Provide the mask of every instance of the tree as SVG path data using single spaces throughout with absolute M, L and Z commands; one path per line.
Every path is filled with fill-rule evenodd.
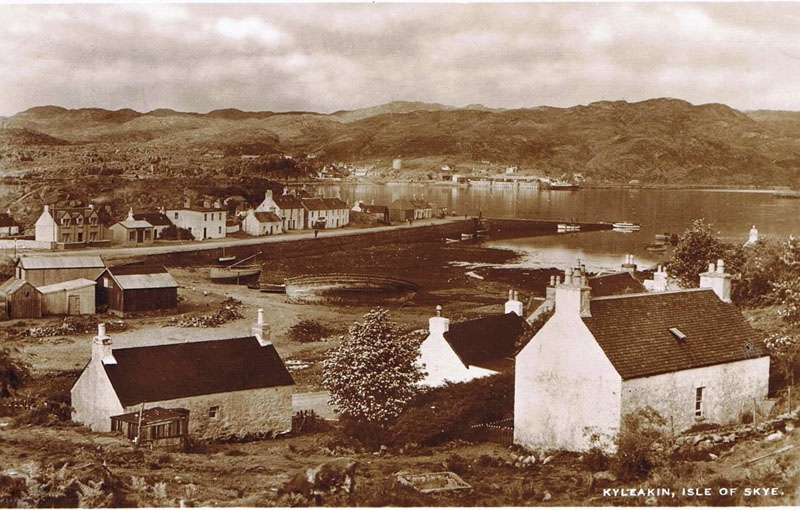
M 391 321 L 387 310 L 377 309 L 365 314 L 362 322 L 354 323 L 340 345 L 332 350 L 323 364 L 323 384 L 331 393 L 331 404 L 339 408 L 343 414 L 357 420 L 384 424 L 396 418 L 418 391 L 417 384 L 425 375 L 416 362 L 419 350 L 419 342 L 403 335 L 397 325 Z
M 706 222 L 702 219 L 696 219 L 689 228 L 680 237 L 672 258 L 667 265 L 668 270 L 680 281 L 683 286 L 694 287 L 699 286 L 699 275 L 708 270 L 708 264 L 722 258 L 725 262 L 726 272 L 733 274 L 739 273 L 746 259 L 745 253 L 741 246 L 730 245 L 722 242 L 716 237 L 711 224 Z
M 764 343 L 771 357 L 778 365 L 783 375 L 788 378 L 788 404 L 790 411 L 792 408 L 792 396 L 791 391 L 794 384 L 794 378 L 795 366 L 800 355 L 800 343 L 795 335 L 781 333 L 774 333 L 765 339 Z

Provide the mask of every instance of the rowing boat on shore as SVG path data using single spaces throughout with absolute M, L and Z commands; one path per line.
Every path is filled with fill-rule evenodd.
M 257 253 L 238 262 L 222 268 L 210 268 L 210 278 L 213 282 L 222 283 L 233 283 L 238 284 L 257 279 L 261 272 L 261 266 L 257 264 L 241 265 L 242 263 L 255 258 Z

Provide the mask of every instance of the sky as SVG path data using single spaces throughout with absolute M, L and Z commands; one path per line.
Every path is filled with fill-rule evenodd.
M 158 108 L 203 112 L 225 107 L 251 111 L 332 111 L 372 106 L 398 100 L 435 102 L 458 106 L 479 103 L 490 107 L 517 108 L 545 105 L 564 107 L 604 100 L 638 101 L 656 97 L 675 97 L 697 104 L 719 102 L 742 110 L 765 109 L 800 110 L 800 3 L 726 3 L 326 4 L 162 4 L 0 5 L 0 116 L 8 116 L 34 106 L 125 108 L 148 111 Z

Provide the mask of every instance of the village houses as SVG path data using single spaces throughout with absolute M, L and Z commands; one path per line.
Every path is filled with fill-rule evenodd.
M 254 236 L 264 236 L 282 233 L 282 223 L 281 218 L 274 212 L 251 210 L 247 214 L 242 222 L 242 230 L 247 233 Z
M 523 305 L 515 291 L 509 291 L 509 297 L 504 306 L 504 312 L 450 325 L 450 320 L 442 316 L 442 306 L 437 306 L 437 316 L 429 318 L 429 333 L 420 346 L 420 353 L 417 363 L 427 374 L 420 384 L 426 386 L 441 386 L 448 382 L 459 383 L 504 372 L 513 367 L 518 342 L 526 330 L 523 315 Z
M 516 357 L 515 379 L 514 442 L 528 448 L 584 451 L 596 445 L 613 452 L 623 416 L 646 406 L 653 408 L 679 433 L 699 423 L 723 424 L 737 421 L 744 412 L 767 397 L 770 359 L 758 335 L 730 300 L 730 277 L 721 260 L 700 276 L 700 289 L 615 295 L 595 298 L 583 268 L 567 269 L 563 280 L 555 283 L 555 313 Z
M 113 224 L 109 229 L 113 243 L 118 245 L 131 246 L 150 245 L 154 242 L 156 237 L 153 225 L 148 221 L 135 219 L 132 208 L 131 208 L 126 219 Z
M 58 208 L 45 205 L 42 213 L 35 223 L 35 241 L 40 242 L 49 242 L 51 246 L 94 243 L 106 240 L 107 236 L 105 219 L 93 205 L 86 207 L 76 207 Z
M 272 190 L 266 190 L 264 199 L 255 210 L 257 212 L 272 212 L 282 219 L 282 231 L 297 230 L 301 230 L 305 228 L 305 209 L 300 199 L 296 196 L 287 194 L 285 188 L 283 195 L 273 196 Z
M 217 201 L 212 205 L 210 201 L 205 201 L 201 207 L 192 206 L 190 198 L 186 198 L 182 208 L 168 209 L 166 212 L 167 217 L 176 227 L 188 230 L 193 235 L 195 240 L 216 239 L 226 237 L 226 224 L 227 212 L 221 206 L 221 202 Z
M 350 210 L 345 202 L 338 198 L 308 197 L 302 197 L 301 202 L 306 212 L 306 228 L 321 229 L 327 229 L 345 227 L 349 222 L 349 214 Z
M 291 430 L 293 380 L 270 339 L 269 325 L 264 322 L 263 310 L 259 310 L 257 322 L 252 326 L 251 336 L 204 341 L 197 341 L 115 349 L 103 323 L 99 325 L 98 332 L 91 345 L 91 358 L 71 390 L 72 419 L 97 431 L 112 431 L 112 417 L 117 418 L 127 413 L 156 408 L 185 410 L 189 412 L 189 435 L 199 439 L 263 436 L 272 436 Z
M 0 213 L 0 237 L 5 237 L 18 235 L 20 232 L 20 228 L 14 219 L 10 209 L 5 213 Z

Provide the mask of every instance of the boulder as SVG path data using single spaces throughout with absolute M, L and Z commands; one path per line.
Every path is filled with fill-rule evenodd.
M 592 487 L 599 488 L 605 488 L 611 485 L 618 480 L 615 474 L 609 471 L 600 471 L 592 475 Z
M 339 458 L 313 467 L 299 470 L 289 480 L 281 492 L 288 493 L 294 493 L 309 497 L 343 491 L 350 494 L 355 487 L 355 474 L 358 463 L 354 460 L 349 458 Z
M 784 435 L 781 431 L 777 431 L 767 436 L 765 440 L 769 442 L 777 441 L 783 439 Z

